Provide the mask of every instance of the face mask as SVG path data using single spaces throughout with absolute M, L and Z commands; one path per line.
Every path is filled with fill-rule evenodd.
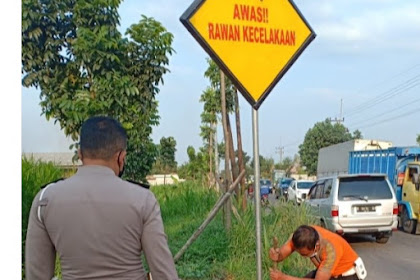
M 312 258 L 316 256 L 318 252 L 316 251 L 315 251 L 317 244 L 314 249 L 314 253 L 308 257 L 311 258 Z
M 118 177 L 120 177 L 121 178 L 124 172 L 125 168 L 125 164 L 123 164 L 123 166 L 121 170 L 119 172 Z M 119 160 L 120 156 L 122 151 L 121 151 L 118 157 L 118 166 L 120 170 Z

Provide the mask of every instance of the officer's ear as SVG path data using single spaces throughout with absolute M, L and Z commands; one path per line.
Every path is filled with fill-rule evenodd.
M 126 154 L 127 154 L 126 150 L 121 150 L 123 151 L 119 152 L 118 158 L 118 162 L 120 166 L 124 165 L 125 161 Z

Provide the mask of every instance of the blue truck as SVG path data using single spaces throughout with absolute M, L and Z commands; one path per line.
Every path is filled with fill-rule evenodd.
M 393 186 L 396 194 L 399 206 L 399 213 L 400 225 L 404 231 L 411 233 L 420 233 L 420 199 L 419 190 L 420 186 L 419 182 L 420 166 L 420 147 L 393 147 L 386 149 L 355 151 L 351 151 L 349 155 L 348 170 L 348 174 L 369 173 L 382 173 L 387 174 L 389 180 Z

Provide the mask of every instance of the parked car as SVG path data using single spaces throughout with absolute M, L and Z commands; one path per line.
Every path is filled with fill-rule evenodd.
M 346 174 L 344 175 L 337 175 L 320 179 L 311 188 L 305 203 L 310 207 L 311 211 L 320 223 L 322 227 L 326 228 L 341 235 L 369 234 L 375 237 L 377 243 L 386 243 L 391 235 L 393 231 L 397 230 L 397 224 L 398 206 L 395 193 L 390 183 L 385 174 Z
M 288 188 L 288 192 L 287 199 L 296 203 L 299 205 L 305 200 L 310 189 L 313 185 L 315 181 L 305 180 L 295 180 L 290 183 L 290 184 Z
M 287 199 L 288 189 L 289 185 L 296 179 L 293 178 L 283 178 L 278 182 L 277 187 L 277 191 L 276 198 L 283 197 Z

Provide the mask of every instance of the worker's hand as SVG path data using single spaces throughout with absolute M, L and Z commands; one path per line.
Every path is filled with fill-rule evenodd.
M 270 268 L 270 279 L 273 280 L 282 280 L 285 274 L 284 274 L 279 270 L 274 269 Z
M 269 252 L 269 256 L 271 260 L 277 262 L 281 261 L 280 256 L 281 256 L 280 251 L 280 249 L 279 248 L 275 248 L 271 247 Z

